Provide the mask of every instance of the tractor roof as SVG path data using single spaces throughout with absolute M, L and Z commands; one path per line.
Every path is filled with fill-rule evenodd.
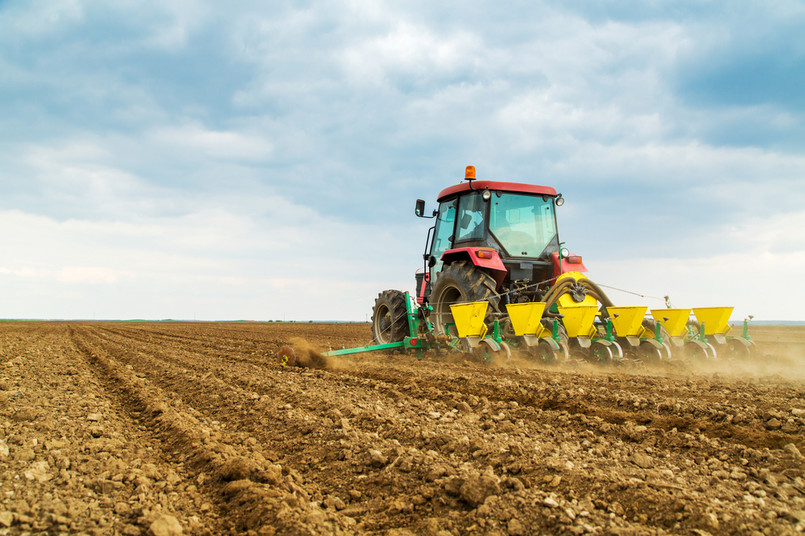
M 520 183 L 488 181 L 484 180 L 474 180 L 472 186 L 472 190 L 482 190 L 486 188 L 493 191 L 502 191 L 507 192 L 550 196 L 554 197 L 558 194 L 553 187 Z M 438 197 L 438 203 L 449 197 L 463 192 L 470 191 L 470 182 L 463 182 L 459 184 L 451 186 L 441 191 Z

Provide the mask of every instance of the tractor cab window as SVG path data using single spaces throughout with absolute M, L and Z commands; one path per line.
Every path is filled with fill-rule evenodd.
M 548 246 L 557 233 L 552 199 L 544 199 L 538 196 L 501 193 L 496 193 L 492 196 L 490 214 L 490 231 L 511 257 L 539 257 Z
M 441 270 L 442 264 L 441 257 L 444 252 L 451 247 L 451 238 L 453 234 L 456 214 L 456 200 L 440 203 L 434 234 L 433 242 L 430 254 L 438 260 L 432 271 L 437 272 Z
M 481 196 L 481 192 L 476 192 L 471 194 L 462 196 L 459 201 L 458 222 L 455 241 L 473 240 L 482 240 L 484 237 L 484 225 L 485 203 Z

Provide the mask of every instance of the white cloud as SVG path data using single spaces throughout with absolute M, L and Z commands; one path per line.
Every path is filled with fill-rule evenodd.
M 17 146 L 19 156 L 15 158 L 15 166 L 5 172 L 16 185 L 12 188 L 30 197 L 26 192 L 35 192 L 36 201 L 29 201 L 48 212 L 58 214 L 63 217 L 76 216 L 80 218 L 126 214 L 134 218 L 139 214 L 152 211 L 155 207 L 166 203 L 165 189 L 147 183 L 134 174 L 120 168 L 115 160 L 121 157 L 114 153 L 114 147 L 99 142 L 76 140 L 50 146 L 43 144 Z
M 632 143 L 643 143 L 647 140 L 658 139 L 665 128 L 663 122 L 657 113 L 643 114 L 625 111 L 614 105 L 597 106 L 577 104 L 552 100 L 551 95 L 554 91 L 545 90 L 520 95 L 504 105 L 497 114 L 497 128 L 514 140 L 513 148 L 520 153 L 536 152 L 548 144 L 578 145 L 585 140 L 619 141 L 625 138 Z
M 217 131 L 208 129 L 198 124 L 187 124 L 180 126 L 161 127 L 151 132 L 150 136 L 157 145 L 165 145 L 169 151 L 181 151 L 193 154 L 200 158 L 207 156 L 216 158 L 250 162 L 265 160 L 270 157 L 273 151 L 273 143 L 257 135 L 252 135 L 231 131 Z
M 62 222 L 18 211 L 0 211 L 0 226 L 13 231 L 0 236 L 0 250 L 16 252 L 0 265 L 0 287 L 6 306 L 17 312 L 11 316 L 84 318 L 96 315 L 109 318 L 166 317 L 220 319 L 248 317 L 258 319 L 276 318 L 283 313 L 289 319 L 362 319 L 379 287 L 387 285 L 397 272 L 403 287 L 411 287 L 417 255 L 411 257 L 410 268 L 391 268 L 400 244 L 392 240 L 374 241 L 372 225 L 352 225 L 326 219 L 310 210 L 277 198 L 250 199 L 231 198 L 222 200 L 225 208 L 203 208 L 179 218 L 149 218 L 139 222 L 70 219 Z M 249 207 L 252 203 L 275 208 L 267 214 L 237 213 L 238 206 Z
M 0 275 L 11 276 L 15 278 L 26 279 L 34 279 L 40 276 L 39 272 L 28 267 L 23 266 L 15 269 L 0 267 Z
M 426 26 L 419 26 L 404 21 L 399 23 L 385 35 L 375 36 L 347 47 L 342 53 L 341 60 L 348 75 L 359 83 L 373 86 L 383 82 L 388 82 L 387 77 L 410 77 L 415 84 L 418 79 L 425 77 L 429 78 L 449 76 L 472 66 L 476 58 L 481 52 L 481 44 L 476 36 L 468 31 L 458 31 L 446 36 L 433 34 Z
M 582 178 L 600 176 L 602 171 L 610 174 L 615 171 L 619 177 L 619 187 L 623 188 L 625 182 L 634 180 L 658 182 L 672 180 L 675 185 L 699 184 L 711 188 L 715 185 L 735 187 L 750 183 L 756 186 L 752 196 L 744 196 L 745 200 L 764 194 L 776 181 L 793 182 L 805 175 L 805 156 L 758 148 L 719 147 L 703 144 L 696 141 L 674 142 L 669 141 L 641 143 L 634 140 L 608 144 L 595 141 L 577 145 L 572 153 L 562 161 L 563 168 Z M 791 195 L 799 195 L 805 192 L 794 188 Z M 742 195 L 739 189 L 723 193 Z
M 93 284 L 104 283 L 109 284 L 117 282 L 122 277 L 132 277 L 134 274 L 130 271 L 117 270 L 96 266 L 65 266 L 58 272 L 57 281 L 64 283 L 88 283 Z
M 596 282 L 649 296 L 644 298 L 608 289 L 604 289 L 617 305 L 649 305 L 653 308 L 664 308 L 662 297 L 668 294 L 674 307 L 734 306 L 732 321 L 739 320 L 751 314 L 758 320 L 800 320 L 802 316 L 797 297 L 798 281 L 805 272 L 805 251 L 781 252 L 748 251 L 695 258 L 678 258 L 672 257 L 624 260 L 598 260 L 589 276 Z
M 3 33 L 10 37 L 29 37 L 46 36 L 51 33 L 59 31 L 66 25 L 71 25 L 81 21 L 84 17 L 83 1 L 79 0 L 42 0 L 38 1 L 20 3 L 16 5 L 10 2 L 0 10 L 0 22 L 5 30 Z
M 465 164 L 476 164 L 481 176 L 551 184 L 567 194 L 562 230 L 605 282 L 718 303 L 765 277 L 758 267 L 778 264 L 787 278 L 801 268 L 803 214 L 805 163 L 792 136 L 803 122 L 796 108 L 769 104 L 691 105 L 680 94 L 678 75 L 699 56 L 730 55 L 735 37 L 752 29 L 752 44 L 774 34 L 782 22 L 803 12 L 795 3 L 776 3 L 769 18 L 717 6 L 648 6 L 626 17 L 607 4 L 590 16 L 559 3 L 540 3 L 513 10 L 506 6 L 432 3 L 396 4 L 368 1 L 216 6 L 188 0 L 164 4 L 84 0 L 8 4 L 0 8 L 0 68 L 8 76 L 1 82 L 0 125 L 9 143 L 0 146 L 0 222 L 5 230 L 0 285 L 22 316 L 87 314 L 96 302 L 111 316 L 269 316 L 362 318 L 378 291 L 390 287 L 410 288 L 428 225 L 410 216 L 412 199 L 434 194 L 459 178 Z M 746 292 L 744 306 L 760 312 L 777 297 Z M 773 310 L 794 315 L 783 302 Z
M 639 256 L 639 247 L 621 260 L 609 259 L 587 260 L 591 278 L 600 283 L 658 298 L 669 294 L 675 307 L 720 306 L 735 306 L 733 321 L 751 314 L 760 320 L 801 319 L 800 302 L 802 285 L 798 282 L 805 271 L 805 238 L 799 230 L 805 228 L 805 212 L 753 216 L 740 224 L 705 230 L 693 240 L 717 244 L 721 242 L 734 246 L 734 251 L 723 253 L 717 250 L 703 256 L 678 255 L 685 252 L 668 251 L 666 255 L 647 258 Z M 619 304 L 649 304 L 654 307 L 663 307 L 662 301 L 650 298 L 645 299 L 613 291 L 609 296 Z
M 174 50 L 182 48 L 186 46 L 192 32 L 196 30 L 209 20 L 209 10 L 205 3 L 194 0 L 173 0 L 169 2 L 155 2 L 150 6 L 141 2 L 133 2 L 131 6 L 132 10 L 147 10 L 163 14 L 153 26 L 153 33 L 146 42 L 159 48 Z
M 802 231 L 805 227 L 805 211 L 793 212 L 775 213 L 773 206 L 768 208 L 764 207 L 760 214 L 750 217 L 743 221 L 722 227 L 717 231 L 725 241 L 742 245 L 751 252 L 775 255 L 780 257 L 780 264 L 787 264 L 784 258 L 790 255 L 796 256 L 805 253 L 805 235 Z

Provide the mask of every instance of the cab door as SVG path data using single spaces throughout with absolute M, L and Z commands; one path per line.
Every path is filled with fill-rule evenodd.
M 448 201 L 440 203 L 440 205 L 434 232 L 430 255 L 436 259 L 436 264 L 430 268 L 431 278 L 431 282 L 434 282 L 434 276 L 442 270 L 443 263 L 441 257 L 444 252 L 452 247 L 455 229 L 456 213 L 456 199 Z

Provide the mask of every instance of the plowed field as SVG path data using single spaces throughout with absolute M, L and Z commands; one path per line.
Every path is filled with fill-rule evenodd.
M 427 356 L 419 362 L 413 354 L 365 354 L 335 358 L 326 369 L 282 368 L 272 359 L 279 346 L 298 337 L 322 350 L 369 343 L 370 331 L 366 324 L 51 323 L 0 323 L 0 533 L 157 534 L 454 534 L 790 534 L 805 529 L 805 371 L 802 328 L 758 328 L 756 338 L 768 355 L 757 363 L 724 363 L 713 366 L 531 367 L 520 361 L 494 367 L 453 356 Z

